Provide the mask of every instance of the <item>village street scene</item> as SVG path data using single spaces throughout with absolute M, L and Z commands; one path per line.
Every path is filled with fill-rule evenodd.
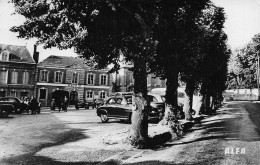
M 198 1 L 180 0 L 109 0 L 103 1 L 81 0 L 0 0 L 1 19 L 0 28 L 0 165 L 147 165 L 201 164 L 226 165 L 235 165 L 260 164 L 260 17 L 260 0 L 204 0 Z

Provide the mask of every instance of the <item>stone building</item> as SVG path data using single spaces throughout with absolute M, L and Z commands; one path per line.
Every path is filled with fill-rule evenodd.
M 123 62 L 120 65 L 120 71 L 119 69 L 118 73 L 113 73 L 113 92 L 129 92 L 133 91 L 133 87 L 134 81 L 133 73 L 130 68 L 134 67 L 133 66 L 132 64 Z M 158 77 L 157 77 L 153 74 L 148 74 L 147 77 L 147 88 L 148 92 L 152 90 L 150 89 L 157 88 L 165 88 L 166 86 L 166 80 L 162 80 Z
M 11 96 L 17 97 L 21 99 L 24 99 L 25 97 L 29 97 L 33 96 L 34 92 L 34 87 L 35 83 L 34 78 L 36 66 L 36 64 L 29 52 L 25 46 L 10 45 L 0 44 L 0 97 Z
M 72 57 L 58 56 L 51 55 L 47 58 L 38 64 L 38 68 L 37 93 L 38 97 L 44 106 L 49 106 L 52 98 L 52 93 L 57 90 L 66 91 L 69 93 L 69 98 L 70 104 L 74 104 L 76 100 L 83 101 L 83 100 L 90 101 L 96 98 L 100 98 L 104 99 L 109 96 L 112 90 L 112 80 L 111 75 L 106 73 L 110 70 L 109 69 L 95 70 L 84 63 L 84 59 Z

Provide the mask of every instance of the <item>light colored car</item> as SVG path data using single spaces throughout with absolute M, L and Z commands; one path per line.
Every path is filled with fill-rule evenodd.
M 184 105 L 184 100 L 186 95 L 185 90 L 185 88 L 181 87 L 179 87 L 178 90 L 178 101 L 179 105 L 183 105 L 182 106 Z M 163 97 L 164 100 L 162 101 L 165 102 L 165 97 L 164 97 L 166 93 L 166 88 L 155 88 L 150 91 L 152 92 L 148 94 L 152 95 L 150 94 L 154 95 L 158 95 L 162 97 Z

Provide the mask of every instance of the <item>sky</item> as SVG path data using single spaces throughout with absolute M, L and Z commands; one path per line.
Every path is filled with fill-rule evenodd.
M 224 31 L 228 36 L 228 43 L 232 49 L 238 48 L 248 43 L 255 34 L 260 33 L 260 0 L 212 0 L 216 5 L 224 8 L 226 15 L 226 19 Z M 17 34 L 9 31 L 12 26 L 17 26 L 22 24 L 25 20 L 24 16 L 17 15 L 12 15 L 14 8 L 12 4 L 7 2 L 10 0 L 0 0 L 0 44 L 17 45 L 26 46 L 30 53 L 33 54 L 33 46 L 37 39 L 26 40 L 16 38 Z M 66 56 L 77 56 L 73 50 L 59 50 L 54 48 L 50 49 L 44 49 L 40 44 L 37 49 L 40 55 L 39 62 L 51 55 Z

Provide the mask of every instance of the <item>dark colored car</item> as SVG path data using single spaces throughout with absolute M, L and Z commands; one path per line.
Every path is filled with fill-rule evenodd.
M 159 120 L 163 119 L 164 114 L 165 110 L 165 100 L 164 96 L 156 94 L 148 94 L 147 96 L 151 106 L 151 112 L 155 112 L 154 114 L 156 118 L 157 116 L 158 114 L 159 116 Z
M 23 103 L 19 98 L 15 97 L 4 97 L 0 98 L 0 105 L 2 101 L 3 102 L 7 102 L 13 105 L 14 109 L 13 107 L 13 112 L 16 113 L 21 113 L 26 110 L 27 106 L 27 104 Z
M 100 117 L 102 122 L 108 122 L 109 119 L 115 119 L 126 120 L 130 123 L 131 122 L 132 110 L 132 95 L 130 94 L 121 94 L 119 95 L 115 95 L 111 97 L 106 101 L 105 105 L 101 106 L 102 107 L 97 108 L 97 116 L 99 116 Z M 161 104 L 163 105 L 155 105 L 153 100 L 153 102 L 151 102 L 151 107 L 150 112 L 148 118 L 149 121 L 155 120 L 159 120 L 163 117 L 164 113 L 164 103 Z M 153 96 L 150 97 L 153 98 Z
M 81 108 L 85 108 L 86 110 L 85 105 L 86 107 L 86 101 L 84 100 L 85 101 L 81 101 L 77 100 L 75 103 L 75 108 L 77 109 Z
M 12 112 L 14 108 L 15 107 L 11 104 L 8 103 L 10 102 L 1 101 L 0 104 L 0 117 L 7 118 L 8 117 L 11 112 L 12 114 Z

